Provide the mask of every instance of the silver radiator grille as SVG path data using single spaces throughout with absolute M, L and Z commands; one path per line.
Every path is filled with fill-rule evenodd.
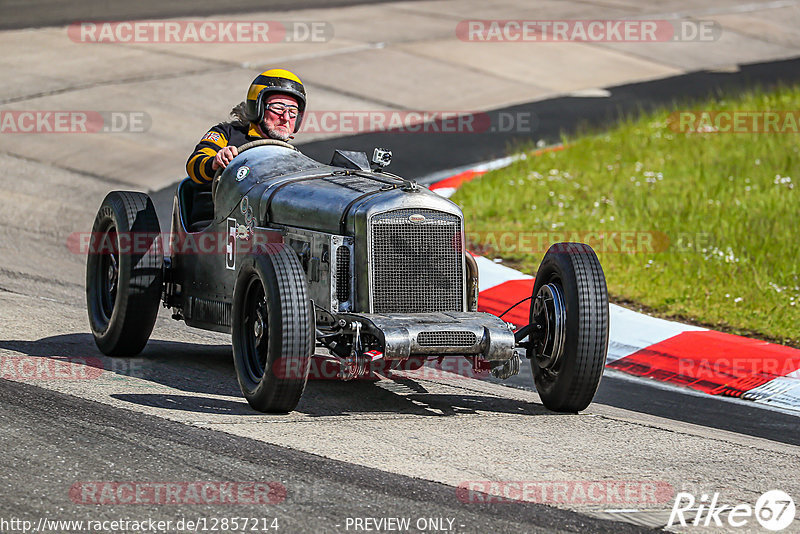
M 457 347 L 472 346 L 476 344 L 477 340 L 475 333 L 468 331 L 425 331 L 419 333 L 417 337 L 417 343 L 421 346 L 430 346 Z
M 379 214 L 371 218 L 372 289 L 373 309 L 375 313 L 455 311 L 463 311 L 464 280 L 461 218 L 455 215 L 428 209 L 411 210 L 405 209 Z

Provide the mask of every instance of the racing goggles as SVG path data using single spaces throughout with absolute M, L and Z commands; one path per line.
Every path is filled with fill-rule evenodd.
M 296 106 L 288 106 L 282 103 L 274 102 L 266 105 L 266 109 L 277 116 L 281 117 L 288 112 L 288 116 L 292 119 L 297 118 L 300 109 Z

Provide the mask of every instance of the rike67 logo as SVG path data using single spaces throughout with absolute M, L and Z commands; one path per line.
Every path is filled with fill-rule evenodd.
M 765 529 L 772 531 L 781 531 L 785 529 L 794 521 L 796 508 L 793 500 L 786 492 L 779 490 L 770 490 L 761 495 L 757 500 L 754 507 L 750 503 L 734 505 L 723 505 L 719 503 L 719 493 L 714 493 L 709 500 L 709 494 L 703 494 L 698 502 L 693 494 L 686 492 L 679 492 L 676 496 L 667 526 L 737 527 L 754 527 L 754 519 Z

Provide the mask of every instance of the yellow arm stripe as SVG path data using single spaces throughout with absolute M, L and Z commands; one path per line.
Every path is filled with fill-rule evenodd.
M 206 183 L 211 180 L 204 175 L 203 169 L 205 165 L 205 160 L 209 159 L 208 157 L 202 154 L 198 154 L 189 159 L 187 166 L 187 171 L 192 180 L 201 184 Z
M 215 157 L 218 151 L 213 149 L 213 148 L 208 147 L 204 147 L 199 150 L 199 154 L 202 154 L 207 155 L 211 157 Z
M 202 155 L 198 154 L 191 157 L 190 158 L 187 163 L 186 167 L 188 175 L 193 179 L 195 179 L 194 172 L 194 165 L 196 161 L 196 160 Z
M 187 168 L 194 166 L 198 159 L 199 158 L 203 157 L 203 154 L 197 154 L 191 157 L 187 164 Z
M 203 158 L 200 162 L 199 170 L 200 168 L 200 174 L 205 182 L 206 183 L 213 181 L 213 176 L 209 176 L 206 171 L 208 161 L 213 158 Z

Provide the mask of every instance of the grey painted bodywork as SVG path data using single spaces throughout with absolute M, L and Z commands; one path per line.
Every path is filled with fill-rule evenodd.
M 463 214 L 456 204 L 426 189 L 384 172 L 371 172 L 322 164 L 294 150 L 278 146 L 262 146 L 247 150 L 235 158 L 222 174 L 216 194 L 213 223 L 201 232 L 187 233 L 186 215 L 181 208 L 181 185 L 175 197 L 173 215 L 173 241 L 180 243 L 184 240 L 216 243 L 215 253 L 172 254 L 172 289 L 166 300 L 190 326 L 229 332 L 231 303 L 239 265 L 258 243 L 280 241 L 294 247 L 306 271 L 310 296 L 315 304 L 348 321 L 361 319 L 367 332 L 373 333 L 384 345 L 385 358 L 401 359 L 420 354 L 453 354 L 476 355 L 492 361 L 508 360 L 513 356 L 514 336 L 505 322 L 489 314 L 466 311 L 466 284 L 462 282 L 463 308 L 447 315 L 425 314 L 372 314 L 371 288 L 370 218 L 377 214 L 400 209 L 428 209 L 454 215 L 462 221 L 461 236 L 463 246 Z M 476 332 L 477 342 L 471 347 L 420 347 L 415 336 L 423 330 L 440 330 L 444 328 Z M 333 248 L 343 244 L 351 247 L 351 287 L 348 301 L 336 299 Z

